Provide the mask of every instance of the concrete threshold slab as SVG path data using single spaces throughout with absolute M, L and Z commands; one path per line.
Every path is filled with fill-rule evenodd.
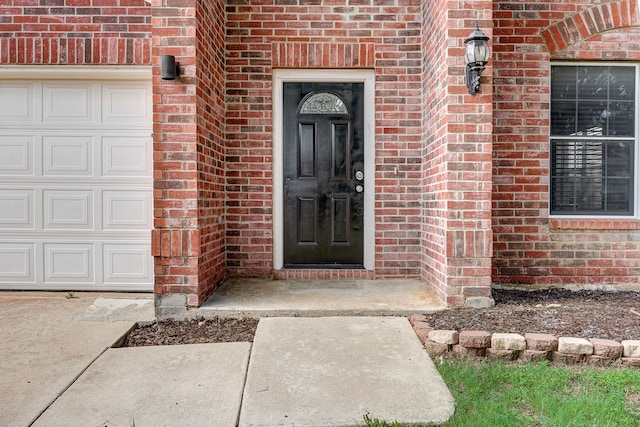
M 75 320 L 82 321 L 104 322 L 123 321 L 148 322 L 153 322 L 155 319 L 154 300 L 146 298 L 106 298 L 100 297 L 95 300 L 85 311 L 74 318 Z
M 222 343 L 109 349 L 34 423 L 34 427 L 74 425 L 79 426 L 107 426 L 111 427 L 150 426 L 203 426 L 236 427 L 251 345 L 250 343 Z
M 391 315 L 408 315 L 416 313 L 429 313 L 444 310 L 444 306 L 424 281 L 412 279 L 376 280 L 276 280 L 232 279 L 227 282 L 207 301 L 198 309 L 189 311 L 189 316 L 246 316 L 259 317 L 282 316 L 337 316 L 364 315 L 368 316 Z
M 316 427 L 327 426 L 333 427 L 362 425 L 364 414 L 391 422 L 397 421 L 403 425 L 442 423 L 454 413 L 454 399 L 405 318 L 340 317 L 318 318 L 262 318 L 255 336 L 240 415 L 239 427 L 276 426 Z

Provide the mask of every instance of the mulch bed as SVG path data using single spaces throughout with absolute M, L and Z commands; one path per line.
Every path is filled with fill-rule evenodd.
M 493 296 L 496 303 L 495 307 L 480 310 L 467 308 L 450 310 L 433 314 L 427 315 L 427 321 L 433 329 L 462 330 L 480 330 L 492 333 L 548 333 L 559 337 L 598 338 L 619 341 L 633 339 L 640 340 L 640 292 L 571 291 L 564 289 L 555 289 L 540 291 L 494 290 Z
M 147 325 L 139 325 L 128 334 L 123 343 L 122 347 L 132 347 L 162 345 L 232 342 L 252 342 L 258 323 L 258 319 L 252 318 L 226 318 L 217 317 L 210 319 L 201 318 L 179 321 L 171 319 L 157 322 Z

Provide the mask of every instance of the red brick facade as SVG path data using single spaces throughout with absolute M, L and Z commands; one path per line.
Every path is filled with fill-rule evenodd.
M 421 100 L 420 5 L 418 1 L 388 2 L 378 5 L 371 2 L 337 2 L 326 5 L 321 2 L 276 1 L 272 2 L 228 2 L 227 11 L 227 155 L 228 179 L 227 242 L 229 274 L 239 276 L 271 276 L 273 272 L 272 233 L 272 103 L 272 68 L 374 68 L 376 75 L 376 213 L 376 258 L 375 275 L 415 277 L 420 275 L 420 245 Z M 313 273 L 317 277 L 371 277 L 369 272 L 328 270 Z M 308 272 L 275 272 L 280 277 L 304 277 Z
M 151 28 L 151 6 L 143 0 L 7 0 L 0 2 L 0 64 L 123 64 L 134 65 L 149 64 L 151 60 L 151 47 L 149 35 Z
M 621 60 L 638 61 L 640 57 L 640 35 L 638 5 L 635 0 L 603 2 L 573 1 L 558 2 L 494 1 L 494 118 L 493 219 L 494 239 L 493 282 L 503 284 L 553 286 L 582 285 L 638 285 L 640 281 L 640 237 L 638 220 L 576 219 L 549 219 L 549 113 L 550 63 L 554 60 Z
M 264 0 L 153 0 L 153 5 L 140 0 L 0 0 L 0 64 L 83 64 L 152 65 L 154 94 L 154 223 L 152 250 L 155 260 L 155 292 L 160 296 L 184 296 L 186 305 L 199 306 L 226 277 L 333 278 L 422 277 L 448 305 L 464 305 L 470 298 L 490 296 L 491 283 L 528 285 L 640 285 L 640 234 L 637 220 L 553 219 L 549 216 L 549 111 L 550 65 L 552 60 L 640 60 L 640 31 L 637 0 L 592 2 L 584 1 Z M 291 270 L 274 268 L 273 71 L 277 69 L 372 70 L 375 75 L 375 146 L 374 268 L 369 270 Z M 491 39 L 493 57 L 483 75 L 480 93 L 470 96 L 464 83 L 464 42 L 476 20 Z M 175 81 L 160 80 L 160 55 L 175 55 L 183 74 Z

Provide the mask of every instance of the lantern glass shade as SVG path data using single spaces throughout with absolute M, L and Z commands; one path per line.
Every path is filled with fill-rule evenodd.
M 471 64 L 480 62 L 483 63 L 487 63 L 489 59 L 490 53 L 488 43 L 484 40 L 473 39 L 467 42 L 465 52 L 465 57 L 466 63 Z
M 476 22 L 474 30 L 465 41 L 465 62 L 468 64 L 474 64 L 479 63 L 486 64 L 490 58 L 490 50 L 487 42 L 489 39 L 483 32 L 479 30 L 478 23 Z

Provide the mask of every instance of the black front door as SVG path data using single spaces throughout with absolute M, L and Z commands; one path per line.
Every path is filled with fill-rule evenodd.
M 363 264 L 364 164 L 364 83 L 284 83 L 284 267 L 331 268 L 362 268 Z

